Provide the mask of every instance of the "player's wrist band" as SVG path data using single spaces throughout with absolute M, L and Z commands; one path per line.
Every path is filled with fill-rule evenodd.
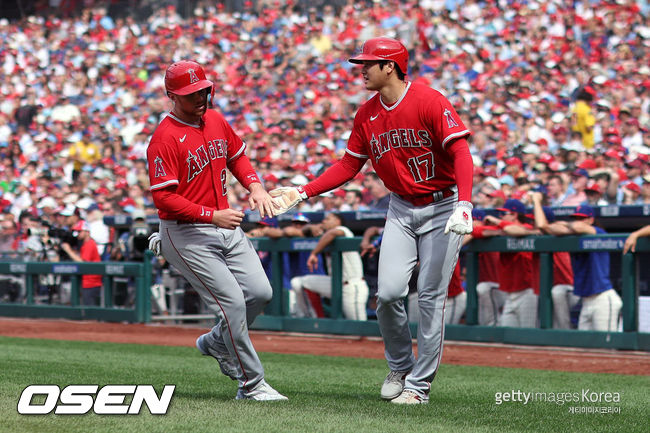
M 470 210 L 473 209 L 473 204 L 471 202 L 467 201 L 459 201 L 458 204 L 458 206 L 461 206 L 469 208 Z
M 304 190 L 303 186 L 298 186 L 296 188 L 301 198 L 301 199 L 306 200 L 308 197 L 305 191 Z

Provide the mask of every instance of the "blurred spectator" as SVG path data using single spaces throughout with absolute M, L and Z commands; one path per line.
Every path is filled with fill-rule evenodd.
M 578 90 L 576 97 L 576 102 L 573 111 L 574 118 L 573 125 L 573 130 L 580 133 L 582 146 L 586 149 L 590 149 L 594 147 L 594 128 L 596 121 L 591 109 L 591 104 L 597 93 L 593 87 L 588 85 Z
M 368 190 L 371 198 L 367 205 L 371 210 L 387 210 L 390 199 L 390 191 L 385 186 L 382 181 L 375 172 L 367 172 L 363 182 L 364 187 Z
M 571 183 L 567 191 L 567 195 L 561 202 L 561 206 L 577 206 L 583 203 L 587 200 L 585 189 L 589 180 L 589 173 L 584 169 L 578 168 L 571 173 Z
M 61 247 L 73 261 L 80 262 L 98 262 L 101 260 L 96 243 L 90 236 L 90 229 L 88 225 L 84 220 L 79 220 L 72 228 L 73 234 L 77 240 L 77 247 L 73 248 L 68 242 L 62 242 Z M 96 275 L 84 274 L 81 278 L 81 296 L 82 305 L 100 305 L 102 294 L 101 290 L 103 285 L 102 276 Z
M 77 180 L 82 171 L 86 167 L 92 170 L 93 165 L 99 161 L 101 157 L 101 152 L 97 144 L 93 143 L 91 139 L 90 131 L 84 130 L 82 134 L 81 139 L 69 147 L 68 152 L 68 157 L 73 161 L 72 180 L 73 182 Z

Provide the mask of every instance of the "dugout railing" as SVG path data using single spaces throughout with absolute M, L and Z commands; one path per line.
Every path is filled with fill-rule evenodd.
M 623 300 L 622 315 L 622 332 L 605 332 L 551 329 L 552 323 L 552 253 L 557 251 L 580 252 L 604 251 L 621 253 L 627 234 L 555 237 L 551 236 L 501 237 L 473 241 L 462 249 L 467 270 L 467 293 L 466 324 L 446 326 L 445 339 L 479 342 L 497 342 L 515 344 L 609 348 L 650 351 L 650 334 L 638 332 L 638 287 L 639 253 L 650 252 L 650 239 L 642 238 L 637 241 L 636 253 L 620 254 L 622 274 L 620 292 Z M 489 251 L 502 251 L 506 252 L 525 251 L 540 253 L 540 265 L 539 328 L 516 328 L 476 325 L 478 314 L 476 288 L 478 273 L 478 254 Z M 259 316 L 251 328 L 258 329 L 297 332 L 371 336 L 380 336 L 376 321 L 357 321 L 342 319 L 341 300 L 342 285 L 341 270 L 341 251 L 358 251 L 361 238 L 337 238 L 328 248 L 332 258 L 332 293 L 330 317 L 323 319 L 294 318 L 289 316 L 288 293 L 282 284 L 282 253 L 289 251 L 311 251 L 317 243 L 317 239 L 282 238 L 273 240 L 266 238 L 252 239 L 256 249 L 271 253 L 271 283 L 274 289 L 274 296 L 264 315 Z M 417 325 L 411 322 L 412 334 L 416 335 Z
M 93 320 L 115 322 L 151 322 L 151 308 L 150 289 L 152 278 L 151 260 L 139 262 L 29 262 L 0 260 L 0 275 L 22 279 L 21 291 L 14 301 L 0 300 L 0 316 L 40 318 L 62 318 L 76 320 Z M 69 279 L 70 289 L 69 301 L 64 304 L 47 303 L 37 298 L 38 279 L 44 276 L 64 277 Z M 81 305 L 81 279 L 84 274 L 102 275 L 103 282 L 102 305 L 98 306 Z M 113 304 L 113 282 L 114 278 L 131 279 L 135 287 L 133 304 L 128 306 L 119 306 Z M 152 253 L 148 251 L 147 258 L 153 258 Z

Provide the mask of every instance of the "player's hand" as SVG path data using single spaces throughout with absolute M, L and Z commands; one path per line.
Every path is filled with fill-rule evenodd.
M 311 253 L 308 258 L 307 263 L 308 269 L 312 272 L 316 271 L 317 267 L 318 267 L 319 261 L 318 256 L 312 253 Z
M 626 254 L 628 251 L 635 252 L 636 245 L 638 237 L 633 233 L 628 236 L 628 237 L 625 241 L 623 250 L 623 254 Z
M 360 256 L 364 257 L 367 253 L 369 257 L 373 257 L 375 254 L 377 250 L 375 246 L 370 242 L 363 239 L 360 245 Z
M 303 200 L 308 198 L 301 185 L 298 187 L 280 187 L 273 190 L 269 193 L 273 198 L 274 208 L 273 210 L 275 215 L 283 214 L 294 207 Z
M 150 235 L 148 239 L 149 241 L 149 248 L 156 256 L 160 257 L 161 255 L 161 238 L 159 232 L 155 232 Z
M 243 212 L 228 208 L 229 209 L 217 210 L 213 212 L 212 223 L 218 227 L 232 230 L 239 227 L 244 217 L 244 213 Z
M 274 208 L 273 199 L 260 183 L 252 183 L 249 188 L 250 188 L 249 203 L 252 210 L 258 209 L 261 218 L 268 216 L 270 217 L 274 215 Z
M 473 229 L 472 216 L 473 205 L 469 202 L 465 201 L 459 201 L 456 208 L 448 220 L 443 234 L 447 234 L 451 231 L 460 235 L 471 234 Z

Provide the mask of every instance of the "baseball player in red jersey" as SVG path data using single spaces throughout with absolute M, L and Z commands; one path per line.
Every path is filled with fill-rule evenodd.
M 288 399 L 265 382 L 263 368 L 248 334 L 248 327 L 271 299 L 272 289 L 255 250 L 240 227 L 244 213 L 229 208 L 226 193 L 228 169 L 250 193 L 249 201 L 252 209 L 258 208 L 262 217 L 273 214 L 273 204 L 245 154 L 246 146 L 220 113 L 207 108 L 214 87 L 199 64 L 191 61 L 180 61 L 169 66 L 165 75 L 166 92 L 173 102 L 173 108 L 157 127 L 150 141 L 147 154 L 152 195 L 160 217 L 160 251 L 167 261 L 182 273 L 218 318 L 218 323 L 210 332 L 199 337 L 195 344 L 202 354 L 212 356 L 218 360 L 222 372 L 240 383 L 236 399 L 269 400 L 284 400 Z
M 499 326 L 518 327 L 536 327 L 537 318 L 539 285 L 534 280 L 532 252 L 526 251 L 519 252 L 500 252 L 499 290 L 508 293 L 499 322 Z M 516 199 L 508 199 L 501 208 L 496 209 L 504 214 L 499 218 L 489 215 L 485 217 L 486 223 L 494 225 L 503 231 L 507 235 L 517 235 L 517 230 L 525 229 L 530 230 L 534 227 L 525 222 L 526 209 L 522 202 Z
M 354 120 L 354 125 L 344 156 L 318 178 L 302 187 L 283 187 L 270 192 L 280 212 L 286 211 L 302 200 L 336 188 L 353 178 L 369 158 L 377 174 L 392 192 L 379 258 L 377 315 L 390 371 L 382 387 L 381 397 L 398 404 L 428 403 L 430 386 L 439 366 L 443 345 L 445 299 L 449 282 L 457 262 L 462 236 L 472 232 L 471 198 L 473 165 L 466 138 L 470 133 L 448 100 L 439 91 L 406 80 L 408 53 L 404 45 L 395 39 L 380 37 L 366 40 L 360 53 L 349 62 L 361 64 L 366 89 L 378 92 L 361 106 Z M 407 295 L 409 279 L 419 258 L 420 264 L 418 283 L 418 359 L 413 355 L 411 335 L 403 299 Z

